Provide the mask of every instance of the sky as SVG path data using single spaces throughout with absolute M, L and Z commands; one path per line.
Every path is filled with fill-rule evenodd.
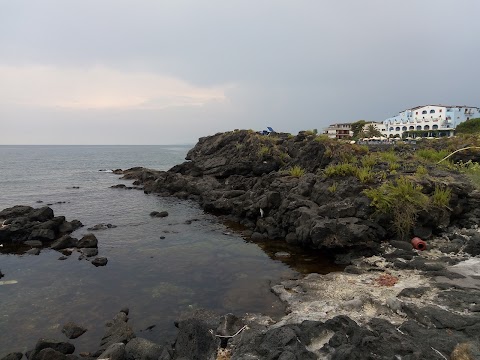
M 447 104 L 480 106 L 480 1 L 473 0 L 144 0 L 0 0 L 0 145 L 19 144 L 195 144 L 199 137 L 236 129 L 264 130 L 268 125 L 278 132 L 297 133 L 302 130 L 316 129 L 320 132 L 331 123 L 364 120 L 381 121 L 407 108 L 429 104 Z

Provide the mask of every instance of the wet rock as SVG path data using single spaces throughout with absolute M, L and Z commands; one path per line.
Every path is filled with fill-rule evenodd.
M 4 277 L 4 275 L 1 271 L 0 269 L 0 279 Z
M 57 250 L 61 250 L 73 247 L 76 247 L 78 243 L 78 239 L 74 238 L 69 235 L 65 235 L 54 241 L 50 247 L 52 249 Z
M 59 260 L 65 260 L 69 258 L 66 256 L 62 256 L 57 259 Z
M 161 217 L 159 218 L 167 217 L 169 215 L 167 211 L 163 211 L 159 212 L 158 211 L 154 211 L 150 213 L 150 216 L 153 217 Z
M 114 320 L 106 324 L 107 328 L 105 333 L 101 340 L 100 347 L 100 351 L 103 352 L 112 345 L 118 343 L 126 343 L 135 337 L 133 330 L 127 323 L 128 319 L 125 313 L 121 312 L 114 318 Z
M 157 360 L 163 352 L 164 347 L 146 339 L 137 337 L 131 340 L 126 344 L 125 349 L 125 360 Z
M 29 237 L 29 240 L 52 241 L 55 239 L 55 233 L 53 230 L 47 229 L 34 229 L 31 233 Z
M 40 351 L 31 357 L 30 360 L 68 360 L 67 356 L 61 352 L 55 350 L 51 348 L 47 348 Z
M 41 251 L 39 248 L 34 248 L 32 249 L 31 249 L 27 251 L 26 250 L 26 254 L 31 255 L 39 255 Z
M 18 352 L 16 352 L 8 354 L 0 359 L 1 360 L 21 360 L 23 356 L 23 354 Z
M 102 223 L 92 226 L 94 227 L 87 228 L 87 230 L 92 231 L 104 230 L 106 229 L 114 228 L 118 227 L 115 225 L 109 224 L 111 223 L 105 224 L 106 223 Z
M 203 321 L 196 319 L 187 319 L 189 320 L 181 321 L 178 325 L 178 333 L 175 346 L 176 354 L 176 358 L 183 358 L 191 360 L 199 360 L 214 359 L 216 351 L 221 341 L 210 332 L 211 328 Z
M 92 257 L 98 255 L 98 249 L 96 248 L 80 248 L 79 250 L 81 253 L 83 255 L 88 258 L 88 257 Z
M 50 339 L 39 339 L 33 351 L 31 351 L 28 357 L 31 360 L 46 360 L 50 358 L 46 356 L 51 356 L 51 360 L 56 359 L 64 359 L 66 358 L 59 355 L 73 354 L 75 348 L 73 344 Z M 44 350 L 50 350 L 45 352 Z M 40 354 L 43 351 L 45 353 Z M 56 352 L 52 352 L 52 350 Z
M 99 357 L 99 359 L 120 360 L 125 360 L 125 344 L 123 343 L 114 343 L 116 344 L 111 344 Z
M 108 262 L 108 259 L 105 257 L 96 257 L 91 263 L 97 267 L 101 266 L 105 266 Z
M 118 185 L 113 185 L 109 187 L 111 188 L 121 189 L 125 189 L 128 187 L 124 184 L 116 184 Z
M 87 329 L 72 322 L 68 322 L 68 323 L 64 325 L 62 329 L 62 333 L 69 339 L 76 339 L 87 331 Z
M 93 234 L 85 234 L 78 242 L 77 247 L 82 248 L 97 248 L 98 246 L 98 241 L 95 235 Z
M 468 253 L 473 256 L 477 256 L 480 255 L 480 233 L 475 233 L 477 234 L 472 235 L 470 239 L 468 240 L 464 249 L 464 251 Z
M 43 243 L 41 241 L 37 240 L 28 240 L 24 242 L 25 245 L 33 247 L 42 247 L 43 245 Z

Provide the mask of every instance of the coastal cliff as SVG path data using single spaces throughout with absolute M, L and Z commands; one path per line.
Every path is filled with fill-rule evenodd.
M 239 130 L 201 138 L 188 153 L 185 162 L 165 172 L 139 168 L 123 171 L 124 178 L 135 180 L 135 185 L 141 185 L 144 192 L 195 200 L 207 211 L 224 216 L 249 228 L 253 239 L 284 239 L 290 243 L 310 248 L 371 254 L 378 253 L 380 241 L 397 238 L 409 239 L 412 235 L 427 239 L 433 235 L 442 233 L 450 226 L 469 227 L 478 223 L 480 215 L 480 195 L 466 176 L 458 171 L 437 166 L 416 154 L 419 145 L 402 145 L 364 146 L 336 141 L 308 132 L 302 132 L 295 136 L 284 134 L 261 135 L 249 130 Z M 383 199 L 388 206 L 380 207 Z

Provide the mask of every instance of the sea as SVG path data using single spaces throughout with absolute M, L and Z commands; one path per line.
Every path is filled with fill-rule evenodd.
M 65 260 L 58 260 L 63 254 L 44 248 L 39 255 L 27 255 L 22 251 L 0 248 L 0 270 L 5 275 L 0 281 L 0 358 L 11 352 L 24 352 L 33 348 L 40 337 L 73 342 L 77 353 L 97 351 L 107 321 L 123 308 L 130 308 L 129 322 L 138 336 L 160 343 L 171 341 L 177 333 L 174 324 L 182 313 L 202 309 L 219 314 L 261 313 L 277 319 L 284 314 L 284 306 L 270 291 L 271 284 L 312 272 L 326 273 L 337 269 L 323 254 L 291 247 L 279 241 L 253 242 L 243 236 L 240 227 L 204 212 L 195 202 L 148 194 L 142 191 L 111 188 L 115 184 L 132 185 L 131 181 L 123 180 L 111 170 L 141 166 L 162 171 L 183 162 L 191 145 L 121 146 L 18 146 L 2 145 L 0 149 L 0 210 L 17 205 L 26 205 L 34 207 L 50 206 L 56 216 L 65 216 L 68 221 L 77 219 L 85 225 L 71 235 L 77 238 L 93 232 L 99 241 L 99 255 L 109 258 L 106 266 L 96 267 L 75 252 Z M 88 328 L 86 333 L 74 340 L 68 340 L 61 332 L 63 325 L 71 321 Z M 166 218 L 153 218 L 148 215 L 153 211 L 168 211 Z M 112 224 L 111 228 L 95 231 L 87 230 L 97 224 Z

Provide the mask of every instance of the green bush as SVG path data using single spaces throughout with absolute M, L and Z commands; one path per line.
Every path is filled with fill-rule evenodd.
M 446 187 L 442 187 L 437 185 L 436 184 L 434 192 L 432 195 L 431 199 L 432 205 L 441 208 L 448 208 L 451 197 L 451 189 Z
M 338 187 L 338 183 L 336 182 L 335 181 L 332 185 L 327 188 L 330 193 L 334 193 L 336 192 Z
M 377 157 L 371 154 L 368 155 L 364 156 L 363 156 L 361 160 L 362 165 L 365 167 L 372 167 L 376 165 L 378 159 L 377 158 Z
M 395 163 L 399 161 L 399 156 L 398 158 L 397 154 L 392 151 L 386 151 L 382 152 L 379 152 L 378 155 L 380 159 L 381 160 L 388 163 Z
M 364 192 L 371 201 L 371 206 L 375 207 L 376 212 L 386 214 L 392 218 L 394 228 L 397 234 L 403 238 L 407 237 L 414 225 L 419 212 L 427 208 L 430 202 L 428 196 L 422 193 L 422 187 L 415 184 L 405 177 L 399 177 L 398 179 L 384 183 L 380 187 L 364 190 Z
M 428 174 L 428 170 L 423 165 L 419 165 L 416 170 L 415 175 L 418 177 L 422 177 Z
M 269 153 L 270 152 L 270 148 L 267 146 L 263 146 L 259 148 L 258 155 L 261 157 Z
M 366 183 L 374 181 L 375 175 L 371 167 L 361 167 L 363 168 L 358 168 L 356 174 L 357 178 L 359 179 L 361 183 Z
M 290 168 L 288 172 L 290 176 L 297 177 L 301 177 L 305 174 L 305 170 L 299 166 L 292 166 L 294 167 Z
M 456 127 L 455 132 L 457 134 L 471 134 L 480 133 L 480 118 L 474 118 L 476 119 L 471 119 L 461 123 Z
M 464 163 L 459 163 L 456 165 L 458 170 L 466 175 L 472 182 L 477 189 L 480 189 L 480 164 L 476 162 L 472 162 L 470 159 L 468 162 Z
M 332 165 L 328 165 L 324 170 L 324 172 L 327 177 L 340 176 L 344 177 L 347 176 L 355 176 L 358 170 L 357 166 L 351 163 L 339 163 L 341 164 Z
M 438 151 L 434 149 L 428 148 L 426 149 L 421 149 L 417 150 L 416 155 L 418 157 L 427 161 L 434 163 L 436 163 L 446 157 L 450 153 L 447 149 L 443 149 L 439 151 Z

